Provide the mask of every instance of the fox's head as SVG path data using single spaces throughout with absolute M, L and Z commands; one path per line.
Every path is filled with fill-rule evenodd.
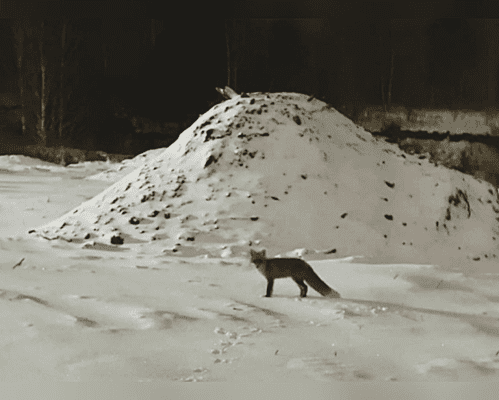
M 251 259 L 252 261 L 257 260 L 265 260 L 266 258 L 266 250 L 264 249 L 259 252 L 252 249 L 250 249 L 250 253 Z

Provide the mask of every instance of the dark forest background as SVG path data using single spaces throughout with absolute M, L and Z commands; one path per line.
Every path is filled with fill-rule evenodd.
M 4 143 L 14 138 L 44 146 L 69 146 L 110 151 L 127 151 L 117 143 L 145 132 L 129 121 L 136 116 L 160 123 L 155 133 L 174 136 L 181 132 L 166 132 L 167 123 L 191 120 L 221 99 L 214 88 L 228 85 L 238 92 L 267 91 L 290 91 L 311 94 L 353 114 L 367 105 L 383 105 L 386 109 L 395 104 L 407 107 L 484 110 L 498 108 L 497 82 L 499 73 L 499 1 L 407 1 L 275 2 L 271 1 L 233 2 L 223 5 L 212 3 L 175 3 L 152 1 L 1 1 L 0 9 L 0 138 Z M 120 107 L 128 112 L 117 113 Z

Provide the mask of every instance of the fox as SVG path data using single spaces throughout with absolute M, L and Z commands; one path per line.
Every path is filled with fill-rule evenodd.
M 341 298 L 340 294 L 335 290 L 330 287 L 317 275 L 309 264 L 303 260 L 298 258 L 266 258 L 266 249 L 259 252 L 250 248 L 251 263 L 255 265 L 258 270 L 267 280 L 267 286 L 266 295 L 261 297 L 271 297 L 272 295 L 274 280 L 280 278 L 291 277 L 300 288 L 300 298 L 306 297 L 308 288 L 304 281 L 308 283 L 311 287 L 323 296 L 334 298 Z

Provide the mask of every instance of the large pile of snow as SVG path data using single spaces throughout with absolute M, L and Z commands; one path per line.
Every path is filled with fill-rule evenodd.
M 497 192 L 492 186 L 456 171 L 436 166 L 417 156 L 403 155 L 395 145 L 377 141 L 367 132 L 324 102 L 296 93 L 252 93 L 233 98 L 215 106 L 203 115 L 170 146 L 94 198 L 34 232 L 40 236 L 82 242 L 128 245 L 144 243 L 167 253 L 187 255 L 202 254 L 229 256 L 247 252 L 250 243 L 265 247 L 272 253 L 302 248 L 319 250 L 337 256 L 360 255 L 398 262 L 430 263 L 461 265 L 496 258 L 493 253 L 499 233 L 495 226 L 499 208 Z

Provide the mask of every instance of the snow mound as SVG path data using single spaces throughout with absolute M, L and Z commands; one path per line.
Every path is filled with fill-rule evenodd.
M 417 156 L 405 155 L 394 145 L 375 140 L 370 134 L 324 102 L 296 93 L 253 93 L 240 95 L 215 106 L 205 113 L 168 148 L 151 158 L 103 192 L 52 222 L 31 232 L 45 238 L 69 240 L 78 243 L 91 239 L 90 247 L 97 242 L 125 246 L 137 243 L 159 246 L 164 253 L 230 257 L 247 252 L 250 242 L 270 249 L 269 253 L 300 248 L 322 249 L 324 253 L 342 257 L 359 254 L 368 257 L 383 257 L 394 262 L 467 263 L 486 258 L 492 259 L 498 233 L 495 227 L 499 206 L 497 192 L 492 186 L 456 171 L 433 165 Z

